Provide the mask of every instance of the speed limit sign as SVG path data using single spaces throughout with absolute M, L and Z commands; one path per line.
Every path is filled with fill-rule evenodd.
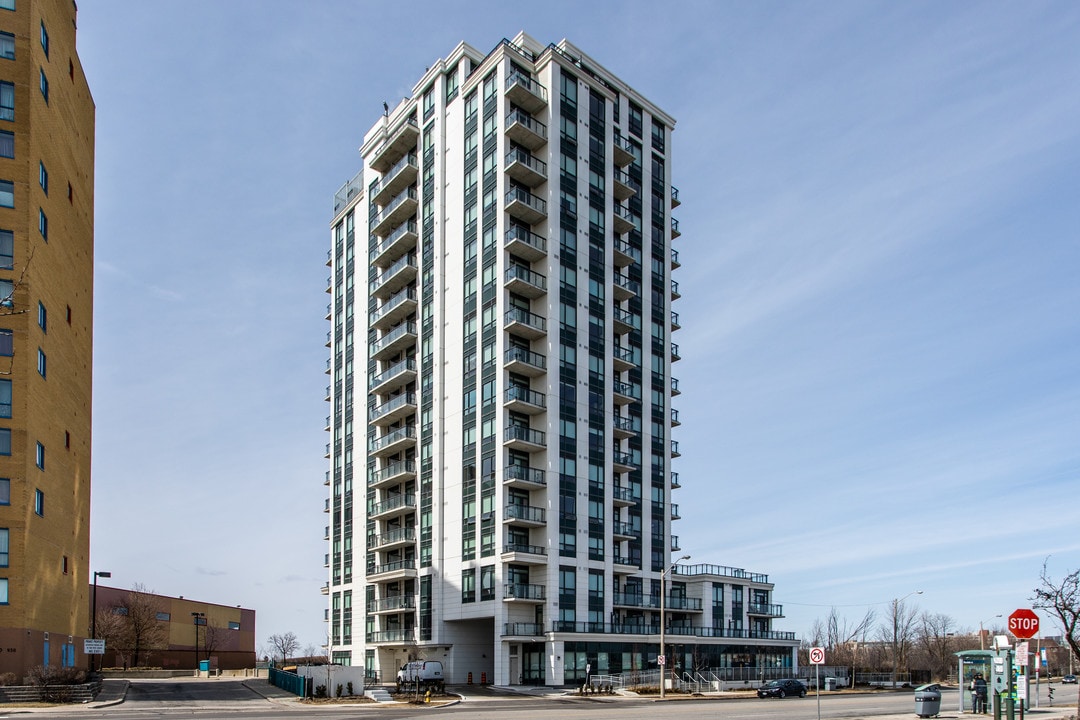
M 812 647 L 809 652 L 809 660 L 811 664 L 820 665 L 825 663 L 825 650 L 821 647 Z

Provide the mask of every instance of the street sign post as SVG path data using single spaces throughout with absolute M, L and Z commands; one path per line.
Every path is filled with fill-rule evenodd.
M 1008 616 L 1008 631 L 1018 639 L 1029 639 L 1035 636 L 1039 630 L 1039 618 L 1031 609 L 1021 608 L 1016 610 Z
M 825 649 L 821 647 L 812 647 L 809 652 L 809 662 L 815 666 L 815 689 L 817 705 L 817 716 L 819 720 L 821 716 L 820 711 L 820 686 L 821 682 L 820 675 L 820 667 L 825 661 Z

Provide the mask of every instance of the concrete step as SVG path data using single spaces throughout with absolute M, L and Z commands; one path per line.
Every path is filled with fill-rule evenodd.
M 369 689 L 366 689 L 364 693 L 366 697 L 368 697 L 377 702 L 393 702 L 393 699 L 385 689 L 379 688 L 373 688 Z

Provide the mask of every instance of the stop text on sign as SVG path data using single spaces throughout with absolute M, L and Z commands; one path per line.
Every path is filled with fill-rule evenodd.
M 1021 608 L 1013 612 L 1008 618 L 1008 628 L 1011 634 L 1020 639 L 1025 639 L 1033 637 L 1039 630 L 1039 618 L 1031 609 Z

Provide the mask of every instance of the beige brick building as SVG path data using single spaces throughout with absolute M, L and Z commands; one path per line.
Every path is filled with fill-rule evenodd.
M 70 0 L 0 0 L 0 672 L 22 673 L 40 663 L 86 667 L 82 641 L 89 633 L 89 528 L 90 510 L 94 164 L 95 108 L 76 49 L 76 4 Z

